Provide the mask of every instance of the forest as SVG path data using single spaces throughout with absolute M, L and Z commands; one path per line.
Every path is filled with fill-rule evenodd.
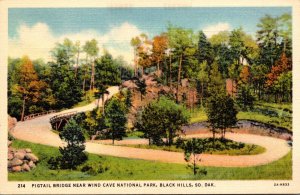
M 126 80 L 137 80 L 142 82 L 143 75 L 155 74 L 155 79 L 160 85 L 169 87 L 172 91 L 169 96 L 174 96 L 176 103 L 180 103 L 192 108 L 205 107 L 208 97 L 224 89 L 231 95 L 241 110 L 252 108 L 254 101 L 281 103 L 286 102 L 291 104 L 292 98 L 292 31 L 290 14 L 284 14 L 277 17 L 266 15 L 262 17 L 257 25 L 258 29 L 255 38 L 240 28 L 229 31 L 222 31 L 208 38 L 201 30 L 197 32 L 170 24 L 166 26 L 166 31 L 151 38 L 144 34 L 132 38 L 131 45 L 134 51 L 134 64 L 129 64 L 121 57 L 115 58 L 105 49 L 99 48 L 97 40 L 93 39 L 83 43 L 66 38 L 63 42 L 57 43 L 51 52 L 51 60 L 46 62 L 42 59 L 33 60 L 26 56 L 19 58 L 8 58 L 8 114 L 21 120 L 27 115 L 52 110 L 59 110 L 75 106 L 82 102 L 90 102 L 94 99 L 104 97 L 109 86 L 119 85 Z M 183 92 L 184 81 L 186 81 L 193 94 L 193 101 L 189 101 L 189 94 Z
M 129 62 L 122 56 L 116 57 L 95 38 L 83 42 L 66 37 L 57 42 L 50 52 L 51 59 L 32 59 L 26 55 L 19 58 L 8 58 L 8 114 L 17 119 L 17 124 L 9 134 L 9 139 L 15 148 L 31 147 L 40 159 L 38 167 L 27 173 L 19 165 L 9 167 L 9 171 L 18 166 L 21 173 L 9 173 L 10 180 L 43 180 L 48 178 L 61 180 L 130 179 L 222 179 L 288 179 L 292 178 L 292 147 L 293 143 L 292 114 L 293 85 L 292 80 L 292 19 L 289 13 L 277 16 L 265 15 L 258 20 L 255 33 L 247 31 L 241 27 L 219 32 L 209 36 L 202 30 L 194 30 L 168 23 L 162 31 L 151 36 L 144 33 L 132 37 L 127 44 L 131 47 L 133 60 Z M 55 146 L 60 149 L 45 146 L 40 144 Z

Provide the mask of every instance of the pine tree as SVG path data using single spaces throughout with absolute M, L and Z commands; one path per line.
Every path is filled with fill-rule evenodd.
M 87 160 L 87 156 L 85 152 L 84 153 L 85 147 L 85 138 L 82 132 L 82 128 L 78 125 L 74 119 L 70 119 L 59 135 L 61 139 L 67 142 L 67 146 L 62 148 L 61 146 L 59 150 L 62 155 L 60 159 L 60 167 L 63 169 L 73 169 L 77 166 L 83 163 Z
M 234 104 L 234 100 L 228 95 L 224 92 L 219 92 L 221 93 L 216 94 L 213 96 L 209 97 L 206 111 L 207 113 L 208 119 L 208 123 L 209 123 L 213 133 L 213 137 L 215 137 L 215 134 L 216 130 L 221 130 L 222 138 L 225 138 L 226 129 L 231 127 L 235 125 L 237 121 L 237 110 Z

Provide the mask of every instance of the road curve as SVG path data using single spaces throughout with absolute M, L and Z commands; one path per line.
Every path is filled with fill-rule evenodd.
M 235 141 L 259 145 L 266 148 L 266 152 L 256 155 L 242 155 L 238 156 L 220 155 L 202 154 L 200 164 L 207 166 L 230 167 L 242 167 L 266 164 L 279 159 L 287 154 L 291 150 L 285 140 L 270 137 L 247 134 L 226 133 L 226 138 L 231 139 Z M 18 139 L 36 143 L 58 147 L 64 145 L 64 142 L 59 137 L 59 136 L 51 131 L 51 126 L 49 122 L 50 118 L 57 114 L 74 111 L 86 111 L 91 110 L 96 107 L 96 101 L 86 106 L 66 110 L 59 113 L 54 113 L 23 122 L 18 122 L 11 134 Z M 86 151 L 90 153 L 105 155 L 138 159 L 150 160 L 164 162 L 186 164 L 184 160 L 183 153 L 148 149 L 132 148 L 130 147 L 106 145 L 97 143 L 87 142 L 86 145 Z M 111 87 L 107 90 L 110 92 L 108 99 L 114 94 L 118 92 L 118 87 Z M 193 135 L 189 135 L 186 137 L 207 137 L 211 134 L 195 134 Z M 100 99 L 99 104 L 102 103 Z

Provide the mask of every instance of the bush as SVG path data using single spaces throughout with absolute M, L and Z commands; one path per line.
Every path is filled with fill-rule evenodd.
M 55 170 L 60 169 L 61 160 L 61 156 L 57 156 L 59 157 L 51 157 L 47 162 L 50 169 Z
M 108 170 L 109 170 L 109 167 L 101 165 L 101 164 L 93 162 L 94 163 L 89 163 L 82 165 L 84 166 L 79 167 L 79 170 L 82 172 L 86 172 L 90 175 L 95 175 L 103 173 Z
M 203 143 L 203 152 L 208 153 L 212 152 L 213 151 L 235 150 L 239 150 L 244 148 L 245 146 L 245 144 L 240 142 L 235 142 L 231 140 L 219 138 L 214 140 L 213 138 L 206 138 L 202 139 L 200 138 L 195 139 L 196 143 L 199 139 L 201 142 L 202 145 Z M 178 138 L 175 143 L 176 147 L 185 149 L 184 148 L 186 144 L 190 139 L 186 139 Z M 251 147 L 252 148 L 251 150 L 256 149 Z

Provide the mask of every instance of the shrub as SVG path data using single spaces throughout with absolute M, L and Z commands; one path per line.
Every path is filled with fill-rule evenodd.
M 101 164 L 93 162 L 94 163 L 90 163 L 84 164 L 84 165 L 80 167 L 80 171 L 82 172 L 86 172 L 91 175 L 95 175 L 103 173 L 109 169 L 109 167 L 101 165 Z

